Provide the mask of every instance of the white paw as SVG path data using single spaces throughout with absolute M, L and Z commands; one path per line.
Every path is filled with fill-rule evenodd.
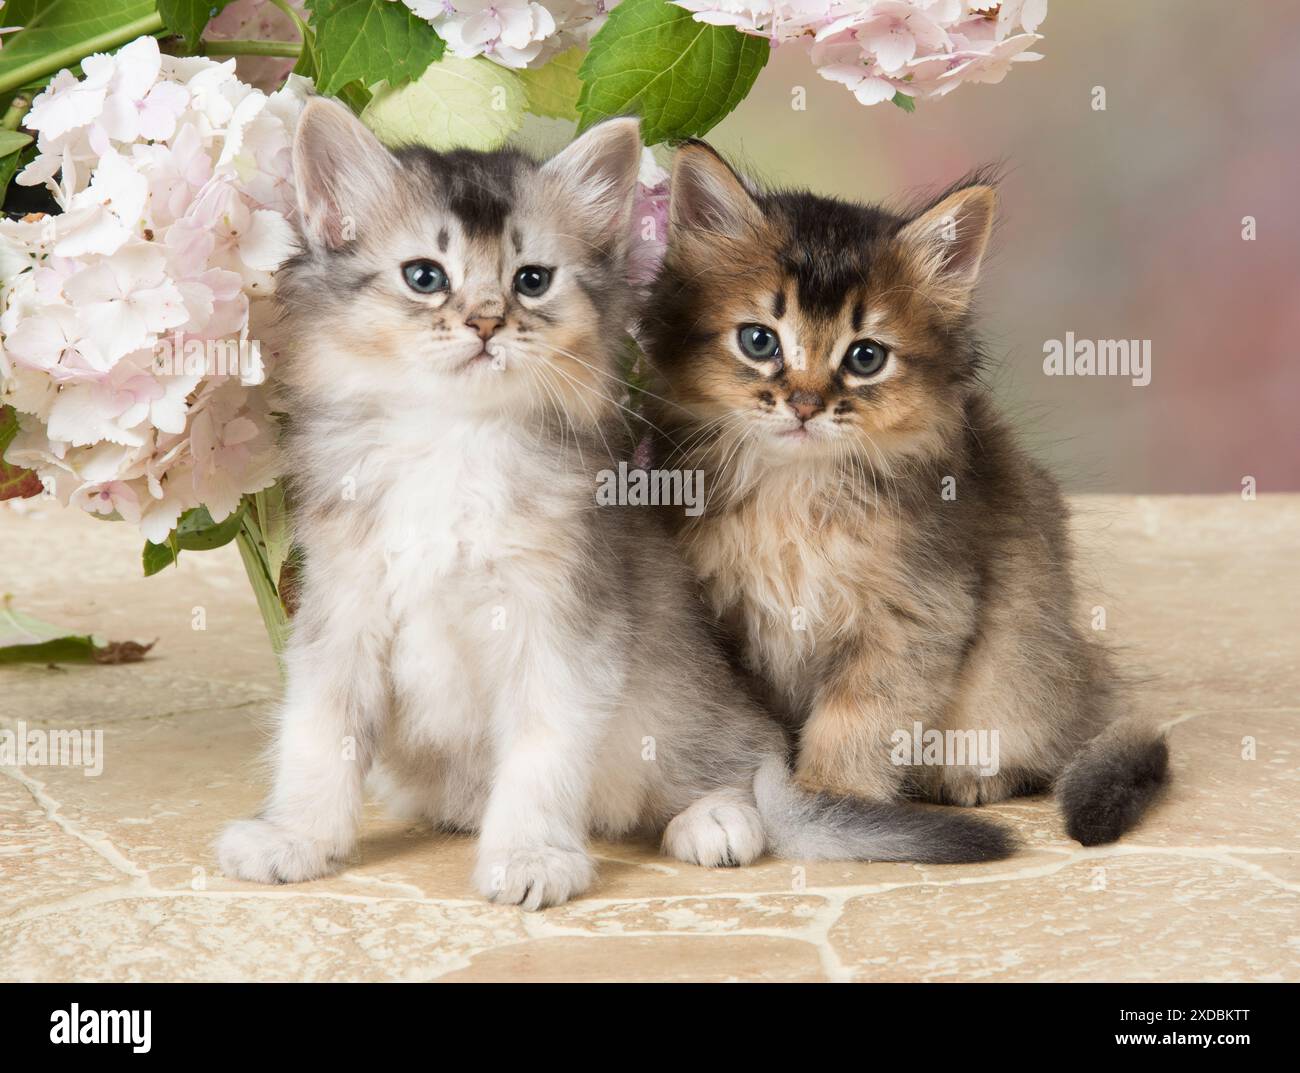
M 530 911 L 563 903 L 586 890 L 594 879 L 594 865 L 585 852 L 540 846 L 497 853 L 483 852 L 473 877 L 476 887 L 488 899 L 499 904 L 519 905 Z
M 333 871 L 331 855 L 322 843 L 305 838 L 269 821 L 256 819 L 237 821 L 228 825 L 219 837 L 215 846 L 221 870 L 226 876 L 264 883 L 301 882 L 321 877 Z
M 710 795 L 691 805 L 670 822 L 664 833 L 663 848 L 666 853 L 680 860 L 706 867 L 730 867 L 746 865 L 758 858 L 765 850 L 766 838 L 757 809 L 751 804 L 718 795 Z

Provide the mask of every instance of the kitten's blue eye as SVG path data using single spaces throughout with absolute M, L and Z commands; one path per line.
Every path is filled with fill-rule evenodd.
M 413 291 L 422 294 L 431 294 L 449 289 L 448 277 L 442 267 L 435 262 L 421 259 L 409 262 L 402 266 L 404 280 Z
M 780 340 L 775 332 L 763 325 L 747 325 L 740 328 L 738 334 L 738 343 L 743 353 L 752 359 L 761 361 L 777 359 L 781 356 Z
M 843 360 L 843 368 L 853 375 L 864 377 L 872 376 L 880 372 L 888 358 L 888 350 L 884 345 L 872 340 L 858 340 L 850 344 Z
M 514 287 L 517 293 L 529 297 L 539 297 L 547 291 L 551 282 L 551 270 L 542 266 L 529 265 L 521 268 L 517 271 L 514 281 Z

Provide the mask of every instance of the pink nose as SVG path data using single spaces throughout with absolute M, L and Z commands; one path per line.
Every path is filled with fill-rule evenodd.
M 787 401 L 789 406 L 800 420 L 805 422 L 825 408 L 824 400 L 819 394 L 801 389 L 795 391 L 789 396 Z
M 485 341 L 490 338 L 503 322 L 503 318 L 495 316 L 473 316 L 466 319 L 466 324 L 477 332 L 481 339 Z

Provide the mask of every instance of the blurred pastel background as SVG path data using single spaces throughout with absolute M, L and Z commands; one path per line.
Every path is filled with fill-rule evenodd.
M 1300 336 L 1300 8 L 1287 4 L 1193 4 L 1178 0 L 1053 0 L 1037 47 L 1045 59 L 1016 66 L 999 85 L 966 85 L 907 114 L 889 104 L 863 108 L 845 88 L 818 77 L 800 46 L 777 49 L 748 99 L 709 136 L 714 145 L 770 183 L 803 185 L 858 199 L 894 201 L 941 187 L 983 162 L 1004 163 L 1000 224 L 984 275 L 981 306 L 995 389 L 1029 441 L 1072 491 L 1233 492 L 1251 475 L 1262 492 L 1300 489 L 1300 363 L 1293 344 Z M 1152 383 L 1140 388 L 1121 377 L 1049 377 L 1043 373 L 1043 344 L 1071 330 L 1078 339 L 1150 339 Z M 1243 241 L 1243 217 L 1257 220 L 1257 240 Z M 806 111 L 792 109 L 793 89 L 806 89 Z M 1093 88 L 1105 88 L 1106 111 L 1093 110 Z

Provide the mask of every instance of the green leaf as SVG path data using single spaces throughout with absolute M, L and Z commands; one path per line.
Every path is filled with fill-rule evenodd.
M 44 487 L 39 477 L 35 472 L 0 462 L 0 500 L 32 498 L 42 493 Z
M 69 68 L 93 49 L 82 51 L 76 47 L 153 16 L 157 22 L 155 0 L 10 0 L 0 11 L 0 21 L 6 25 L 23 27 L 18 33 L 5 36 L 0 55 L 0 78 L 31 62 L 71 48 L 79 53 L 62 63 Z
M 297 60 L 292 69 L 292 73 L 306 78 L 315 83 L 318 76 L 318 70 L 315 55 L 314 38 L 309 40 L 304 40 Z
M 578 102 L 581 130 L 614 115 L 640 114 L 643 140 L 648 144 L 704 135 L 745 98 L 770 54 L 770 44 L 763 38 L 747 35 L 733 29 L 696 22 L 690 13 L 664 0 L 622 0 L 593 39 L 579 73 L 583 86 Z
M 341 88 L 338 93 L 338 97 L 359 117 L 373 98 L 370 90 L 359 81 L 354 81 Z
M 129 642 L 99 644 L 91 635 L 78 635 L 13 609 L 10 596 L 6 595 L 0 607 L 0 664 L 23 662 L 84 662 L 91 661 L 103 663 L 137 662 L 153 646 Z
M 180 551 L 179 546 L 175 544 L 175 532 L 168 536 L 167 543 L 157 544 L 146 540 L 142 553 L 143 572 L 145 577 L 153 576 L 176 561 Z
M 37 146 L 33 143 L 5 157 L 0 158 L 0 205 L 7 195 L 9 186 L 15 175 L 34 159 L 37 154 Z
M 8 405 L 0 405 L 0 459 L 15 437 L 19 429 L 17 414 L 13 407 Z
M 19 151 L 32 142 L 32 137 L 25 133 L 3 129 L 0 132 L 0 156 L 16 155 Z
M 94 642 L 90 635 L 76 635 L 12 609 L 10 597 L 6 596 L 0 610 L 0 664 L 23 661 L 50 662 L 86 661 L 92 658 Z
M 910 113 L 914 112 L 916 107 L 914 98 L 901 92 L 897 92 L 890 101 L 905 112 Z
M 310 0 L 311 15 L 310 24 L 315 32 L 316 89 L 322 94 L 335 95 L 347 84 L 359 80 L 367 88 L 383 82 L 393 85 L 419 77 L 432 62 L 441 58 L 445 45 L 427 21 L 417 16 L 399 0 Z
M 247 507 L 247 501 L 241 501 L 240 506 L 229 516 L 218 523 L 213 521 L 207 507 L 201 506 L 185 512 L 182 516 L 176 529 L 177 538 L 180 548 L 187 550 L 210 550 L 229 544 L 239 531 L 242 517 Z
M 16 498 L 30 498 L 43 492 L 43 486 L 36 473 L 4 462 L 2 457 L 19 430 L 16 411 L 11 406 L 3 405 L 0 409 L 0 500 Z
M 520 70 L 518 74 L 527 91 L 527 111 L 536 115 L 569 120 L 578 120 L 577 101 L 582 88 L 578 73 L 586 54 L 584 49 L 575 47 L 555 57 L 539 68 Z
M 157 0 L 157 9 L 168 31 L 184 39 L 186 54 L 194 54 L 198 49 L 203 31 L 211 19 L 216 17 L 232 0 Z
M 647 362 L 639 345 L 630 334 L 623 339 L 623 347 L 618 363 L 618 371 L 621 379 L 634 394 L 648 390 Z
M 0 205 L 2 205 L 8 191 L 8 187 L 19 167 L 21 153 L 13 153 L 0 159 Z
M 283 653 L 289 630 L 289 616 L 276 584 L 270 574 L 266 548 L 257 525 L 250 515 L 246 513 L 236 543 L 274 651 L 278 656 Z
M 421 144 L 435 149 L 466 148 L 485 150 L 497 147 L 520 126 L 527 99 L 523 84 L 514 72 L 480 57 L 470 60 L 449 58 L 429 67 L 419 79 L 398 88 L 378 87 L 361 118 L 381 139 L 391 144 Z
M 245 499 L 233 514 L 219 523 L 213 521 L 207 508 L 202 506 L 184 512 L 165 544 L 146 542 L 142 554 L 142 563 L 145 576 L 152 576 L 177 560 L 181 551 L 211 550 L 229 544 L 239 533 L 243 516 L 248 506 Z

